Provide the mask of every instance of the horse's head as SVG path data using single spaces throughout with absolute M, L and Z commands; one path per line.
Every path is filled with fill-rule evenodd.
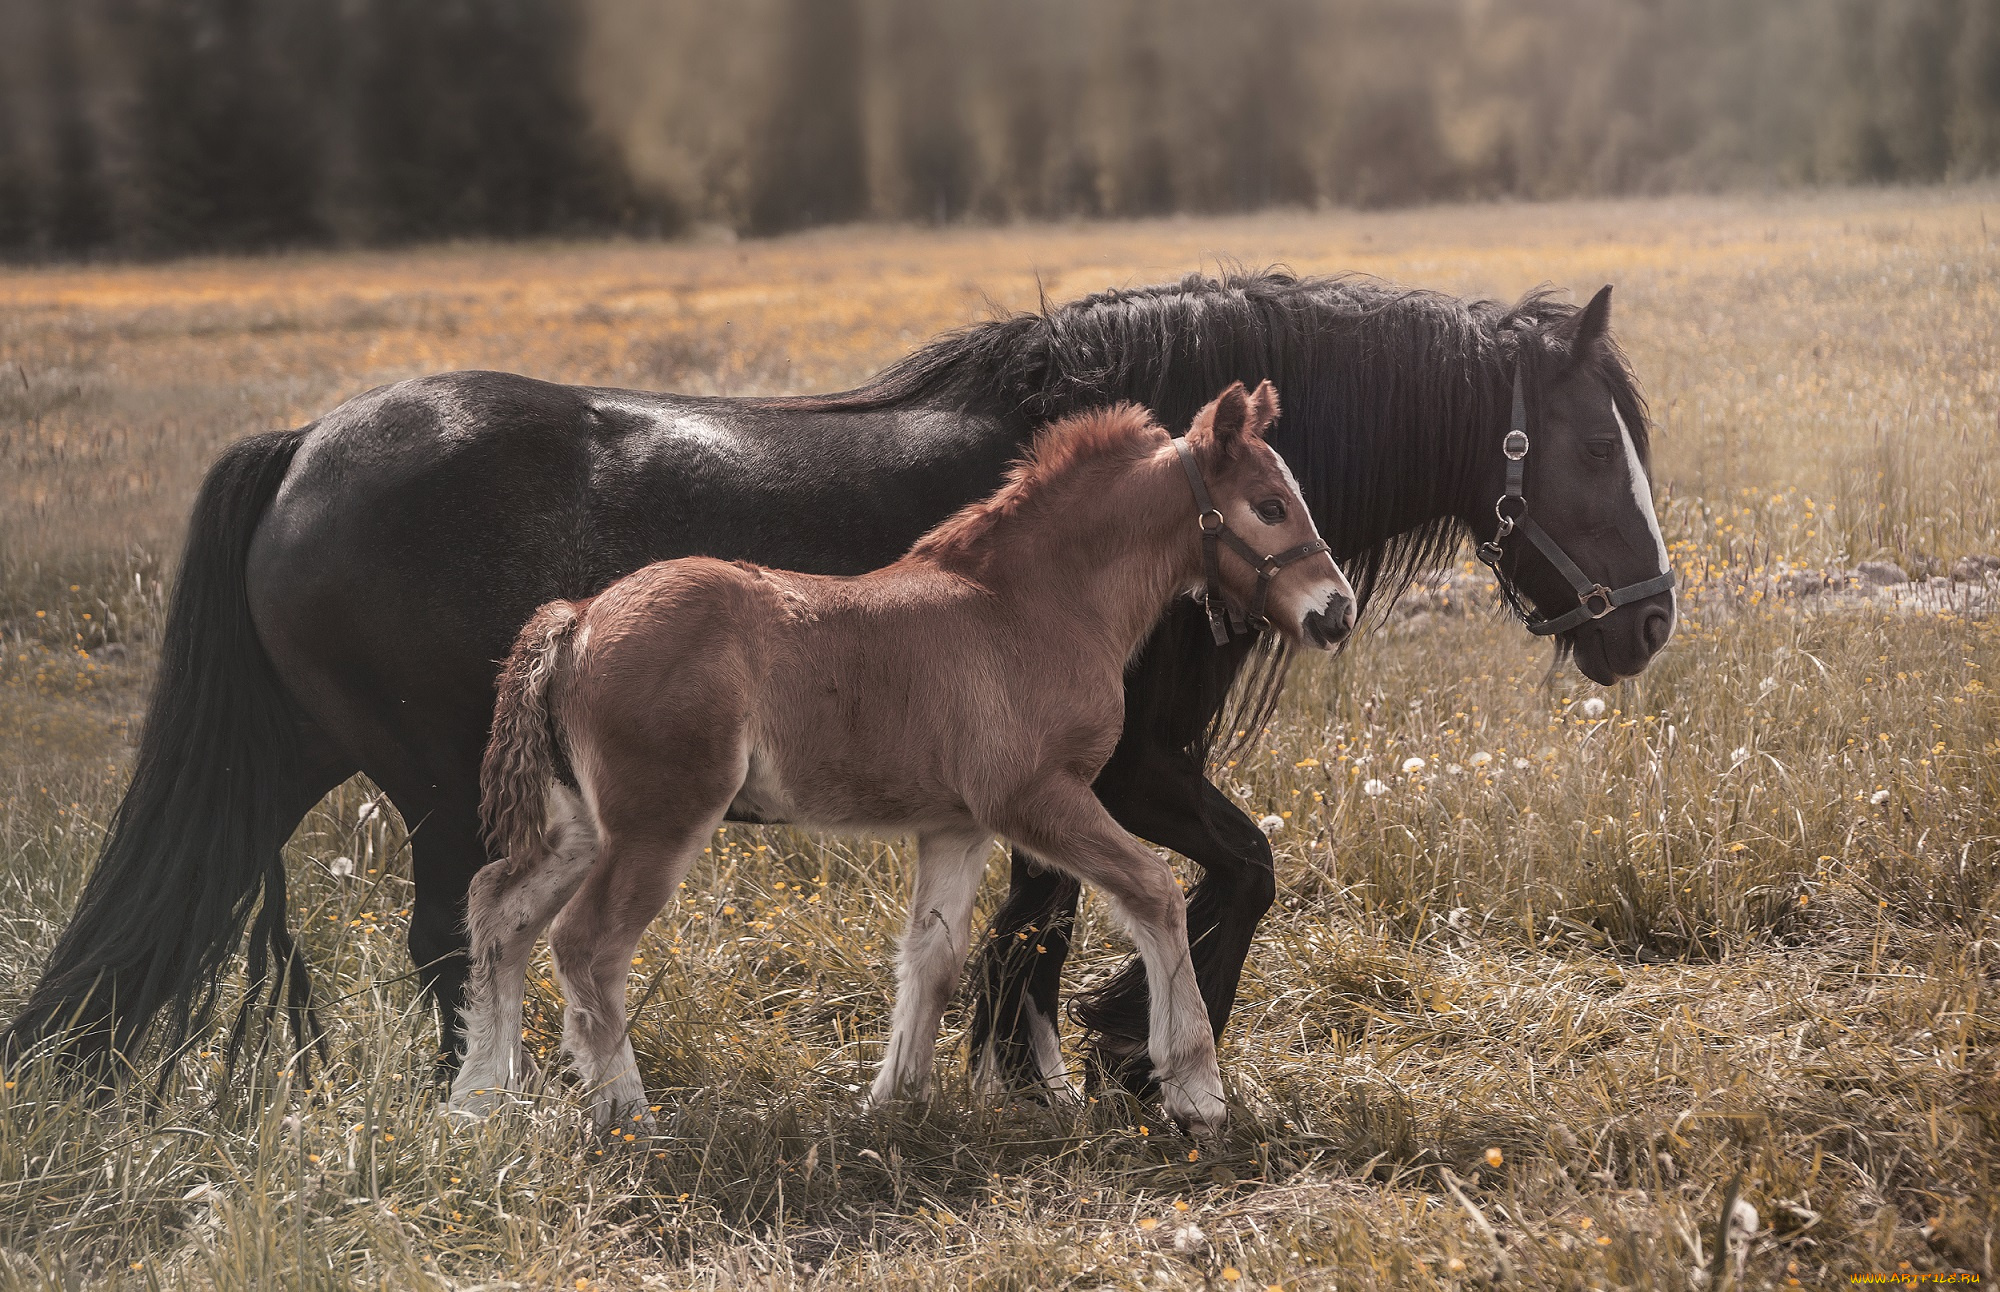
M 1672 635 L 1675 603 L 1667 553 L 1653 505 L 1648 471 L 1646 414 L 1608 331 L 1611 288 L 1607 285 L 1582 310 L 1542 327 L 1517 331 L 1506 421 L 1491 428 L 1492 446 L 1469 520 L 1481 544 L 1479 551 L 1537 634 L 1557 636 L 1589 678 L 1604 685 L 1641 673 Z
M 1235 615 L 1265 621 L 1290 642 L 1329 651 L 1348 635 L 1355 623 L 1356 595 L 1318 533 L 1293 475 L 1265 438 L 1279 411 L 1275 389 L 1265 380 L 1252 395 L 1236 382 L 1198 413 L 1178 451 L 1194 488 L 1204 546 L 1206 596 L 1220 596 Z M 1211 605 L 1211 618 L 1221 639 L 1221 607 Z

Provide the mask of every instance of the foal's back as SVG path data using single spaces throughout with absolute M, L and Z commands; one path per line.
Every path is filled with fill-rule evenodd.
M 1119 733 L 1121 660 L 1089 658 L 1088 643 L 1040 642 L 1012 589 L 993 586 L 919 553 L 861 577 L 818 576 L 697 557 L 657 563 L 620 582 L 589 605 L 562 709 L 590 721 L 563 725 L 590 745 L 571 752 L 596 766 L 649 766 L 672 786 L 738 776 L 732 814 L 750 819 L 829 827 L 918 829 L 962 821 L 1052 758 L 1066 765 L 1101 764 Z M 656 813 L 658 800 L 633 794 L 632 813 Z M 615 793 L 599 810 L 612 820 L 622 813 Z M 1045 658 L 1053 649 L 1063 666 L 1050 673 Z

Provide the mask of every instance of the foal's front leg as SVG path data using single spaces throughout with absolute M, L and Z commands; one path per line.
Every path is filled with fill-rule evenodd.
M 1201 1133 L 1219 1130 L 1227 1115 L 1213 1037 L 1189 953 L 1184 899 L 1169 865 L 1122 830 L 1082 782 L 1060 778 L 1001 808 L 1000 831 L 1105 892 L 1131 931 L 1147 969 L 1149 986 L 1149 1049 L 1168 1115 Z
M 991 833 L 932 833 L 920 835 L 916 875 L 908 924 L 900 950 L 890 1039 L 881 1069 L 871 1089 L 870 1104 L 881 1104 L 900 1099 L 927 1099 L 931 1091 L 933 1063 L 939 1025 L 968 951 L 971 911 L 993 842 Z
M 1185 856 L 1202 867 L 1202 875 L 1187 896 L 1186 922 L 1192 958 L 1213 1033 L 1219 1042 L 1232 1013 L 1244 967 L 1260 921 L 1275 899 L 1275 881 L 1270 841 L 1233 800 L 1206 780 L 1200 762 L 1184 750 L 1141 745 L 1107 767 L 1093 788 L 1115 819 L 1132 834 Z M 1075 1016 L 1091 1033 L 1092 1077 L 1115 1081 L 1137 1094 L 1144 1094 L 1151 1081 L 1144 1065 L 1148 991 L 1146 964 L 1135 958 L 1108 981 L 1078 995 Z

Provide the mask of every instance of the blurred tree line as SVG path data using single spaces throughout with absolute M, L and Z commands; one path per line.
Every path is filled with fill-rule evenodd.
M 1507 195 L 1534 197 L 1816 183 L 1926 181 L 2000 173 L 2000 0 L 729 0 L 0 0 L 0 255 L 128 253 L 609 230 L 667 232 L 695 219 L 760 233 L 842 220 L 1114 216 L 1330 203 L 1376 205 Z

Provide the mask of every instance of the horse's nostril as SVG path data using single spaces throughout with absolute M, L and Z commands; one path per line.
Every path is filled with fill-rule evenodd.
M 1649 652 L 1657 653 L 1667 642 L 1671 634 L 1672 622 L 1672 614 L 1663 608 L 1654 607 L 1647 612 L 1641 624 L 1641 634 Z
M 1338 632 L 1343 635 L 1353 628 L 1355 621 L 1355 607 L 1352 599 L 1336 593 L 1329 601 L 1326 612 L 1327 617 L 1336 627 Z

